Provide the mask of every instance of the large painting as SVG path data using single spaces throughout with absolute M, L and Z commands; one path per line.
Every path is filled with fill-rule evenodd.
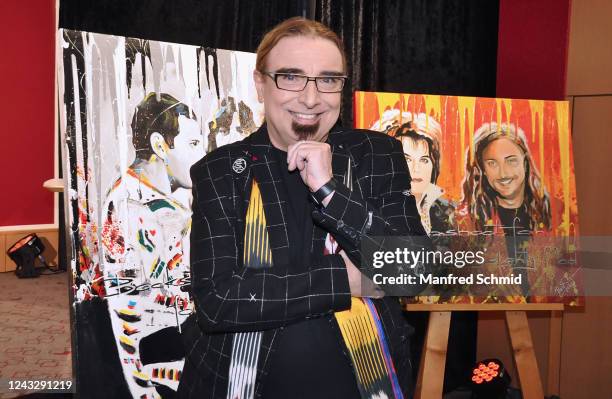
M 582 295 L 579 263 L 576 258 L 578 229 L 577 205 L 569 119 L 568 102 L 553 101 L 366 92 L 356 92 L 354 102 L 356 127 L 376 130 L 393 136 L 401 142 L 411 178 L 411 191 L 415 198 L 422 223 L 435 244 L 456 249 L 485 250 L 485 266 L 499 274 L 523 277 L 513 291 L 496 287 L 448 287 L 449 291 L 417 298 L 421 302 L 561 302 L 579 305 Z M 450 271 L 458 275 L 469 272 L 456 267 Z
M 74 31 L 64 30 L 58 36 L 62 57 L 58 73 L 64 178 L 66 182 L 67 213 L 73 282 L 75 371 L 77 375 L 78 389 L 82 397 L 124 397 L 145 398 L 172 397 L 178 387 L 184 356 L 180 335 L 181 325 L 192 311 L 193 304 L 189 294 L 189 237 L 191 222 L 191 190 L 190 167 L 207 153 L 220 146 L 246 137 L 262 123 L 263 111 L 257 98 L 252 78 L 255 54 Z

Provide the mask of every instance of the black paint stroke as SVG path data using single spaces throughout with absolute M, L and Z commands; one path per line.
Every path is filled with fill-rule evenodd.
M 211 56 L 213 59 L 212 65 L 213 71 L 213 76 L 216 92 L 217 98 L 220 99 L 219 83 L 218 72 L 218 67 L 217 50 L 213 48 L 205 47 L 200 47 L 196 50 L 197 52 L 197 60 L 198 94 L 201 99 L 200 73 L 201 67 L 201 63 L 200 59 L 202 51 L 204 51 L 207 82 L 209 90 L 211 86 L 209 72 L 209 61 L 208 56 Z
M 135 64 L 138 53 L 142 56 L 141 61 L 142 81 L 144 92 L 147 93 L 146 84 L 146 59 L 151 60 L 150 44 L 148 40 L 133 38 L 126 38 L 125 42 L 126 64 L 126 81 L 128 92 L 128 98 L 130 97 L 130 93 L 132 77 L 132 69 Z
M 81 132 L 81 140 L 83 159 L 83 167 L 84 181 L 87 183 L 84 185 L 85 191 L 84 196 L 85 200 L 84 209 L 87 224 L 91 223 L 89 209 L 89 184 L 86 184 L 90 181 L 88 163 L 88 126 L 89 122 L 87 118 L 87 99 L 88 95 L 86 85 L 86 76 L 85 63 L 84 58 L 80 61 L 77 61 L 77 70 L 79 86 L 79 93 Z M 85 36 L 89 42 L 90 33 L 87 33 Z M 83 42 L 83 47 L 86 45 Z
M 78 192 L 77 155 L 76 120 L 76 101 L 79 101 L 81 109 L 81 118 L 84 118 L 83 123 L 83 129 L 86 133 L 87 126 L 86 119 L 86 110 L 85 97 L 82 95 L 75 99 L 74 94 L 72 56 L 74 56 L 76 61 L 77 82 L 83 82 L 84 78 L 84 55 L 83 51 L 84 45 L 81 32 L 75 31 L 63 30 L 63 40 L 69 44 L 63 50 L 64 76 L 64 102 L 66 109 L 66 134 L 65 139 L 68 152 L 70 183 L 70 188 L 73 193 Z M 72 223 L 70 227 L 70 233 L 72 237 L 73 244 L 71 249 L 72 253 L 71 258 L 78 262 L 82 253 L 81 242 L 79 235 L 79 213 L 78 196 L 68 196 L 70 199 L 70 209 L 72 213 Z M 77 276 L 76 285 L 79 285 L 85 282 L 81 278 L 81 268 L 77 266 L 75 271 Z M 85 158 L 87 155 L 86 145 L 82 152 Z M 85 90 L 82 83 L 79 83 L 80 90 Z M 86 135 L 84 132 L 83 137 L 86 141 Z

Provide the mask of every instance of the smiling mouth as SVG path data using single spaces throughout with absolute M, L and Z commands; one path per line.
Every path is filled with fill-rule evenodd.
M 412 178 L 412 182 L 419 183 L 423 182 L 423 179 L 421 178 Z
M 497 183 L 503 186 L 507 186 L 515 179 L 511 178 L 505 178 L 503 179 L 497 179 Z
M 297 112 L 289 111 L 295 121 L 300 124 L 305 125 L 309 124 L 313 124 L 317 122 L 321 114 L 322 113 L 301 113 Z

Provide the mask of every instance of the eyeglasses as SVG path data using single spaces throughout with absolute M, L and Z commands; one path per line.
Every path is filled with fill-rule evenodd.
M 306 87 L 309 81 L 314 81 L 318 91 L 322 93 L 337 93 L 342 91 L 347 77 L 345 76 L 321 76 L 311 77 L 304 75 L 289 73 L 262 72 L 266 75 L 273 79 L 278 89 L 289 91 L 298 92 L 303 91 Z

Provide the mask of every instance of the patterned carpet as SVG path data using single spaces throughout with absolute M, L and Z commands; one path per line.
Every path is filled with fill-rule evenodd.
M 32 279 L 19 279 L 12 273 L 0 273 L 0 399 L 16 397 L 28 393 L 27 391 L 9 392 L 7 386 L 8 380 L 72 380 L 68 277 L 70 276 L 66 273 L 42 276 Z

